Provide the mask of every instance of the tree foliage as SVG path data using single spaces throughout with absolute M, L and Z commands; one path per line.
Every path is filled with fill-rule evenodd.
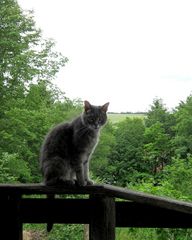
M 53 85 L 52 81 L 61 67 L 67 62 L 67 58 L 54 50 L 54 42 L 51 40 L 44 40 L 41 35 L 41 31 L 36 28 L 33 18 L 32 12 L 23 12 L 15 0 L 1 0 L 0 17 L 1 20 L 0 27 L 0 94 L 1 109 L 0 110 L 0 157 L 4 163 L 6 158 L 8 166 L 3 164 L 3 167 L 13 169 L 11 162 L 15 165 L 22 163 L 21 172 L 16 173 L 10 170 L 9 174 L 19 181 L 39 181 L 39 172 L 38 161 L 39 149 L 43 138 L 49 128 L 60 121 L 68 118 L 75 112 L 79 112 L 77 105 L 66 98 L 62 92 Z
M 192 154 L 192 95 L 191 95 L 187 98 L 186 102 L 181 102 L 179 106 L 176 109 L 175 114 L 176 120 L 176 124 L 174 127 L 174 129 L 176 133 L 176 135 L 173 141 L 173 142 L 175 146 L 175 152 L 178 156 L 178 154 L 185 158 L 186 158 L 188 154 Z
M 144 125 L 142 119 L 136 118 L 131 119 L 127 118 L 126 120 L 121 122 L 116 126 L 115 133 L 115 144 L 113 148 L 109 157 L 110 159 L 110 163 L 113 167 L 111 173 L 113 179 L 113 183 L 125 186 L 128 182 L 133 181 L 138 171 L 142 173 L 142 163 L 143 143 Z
M 107 182 L 105 183 L 110 183 L 111 178 L 110 176 L 111 170 L 111 166 L 109 161 L 110 157 L 109 157 L 112 150 L 115 144 L 115 139 L 113 125 L 109 122 L 104 128 L 103 130 L 102 128 L 101 134 L 98 145 L 92 157 L 91 162 L 91 168 L 90 168 L 94 176 L 94 177 L 102 179 L 102 181 Z
M 24 13 L 15 0 L 1 0 L 0 17 L 1 21 L 0 36 L 0 82 L 1 102 L 4 102 L 10 98 L 14 98 L 22 97 L 29 83 L 35 81 L 39 82 L 42 81 L 49 82 L 53 79 L 60 68 L 62 66 L 67 62 L 67 58 L 63 57 L 60 53 L 54 51 L 54 42 L 50 40 L 44 40 L 41 35 L 41 31 L 36 28 L 32 13 L 29 11 Z

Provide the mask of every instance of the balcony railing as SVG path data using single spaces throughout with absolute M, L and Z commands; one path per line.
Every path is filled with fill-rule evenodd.
M 22 240 L 22 227 L 23 223 L 36 223 L 89 224 L 89 240 L 115 240 L 115 227 L 168 228 L 192 228 L 192 204 L 190 203 L 156 196 L 126 189 L 109 185 L 97 185 L 82 187 L 65 188 L 61 186 L 53 187 L 48 187 L 41 184 L 0 184 L 0 234 L 8 239 L 17 240 Z M 46 198 L 47 194 L 63 195 L 68 194 L 68 198 Z M 38 198 L 34 198 L 37 194 Z M 78 198 L 74 198 L 77 194 Z

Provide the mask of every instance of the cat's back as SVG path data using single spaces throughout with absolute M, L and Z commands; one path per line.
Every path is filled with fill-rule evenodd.
M 62 123 L 60 124 L 59 124 L 52 128 L 48 134 L 47 135 L 45 139 L 45 142 L 50 142 L 59 141 L 59 139 L 64 137 L 64 138 L 68 136 L 72 129 L 71 128 L 71 124 L 69 123 Z
M 53 128 L 52 128 L 45 138 L 44 142 L 42 146 L 41 151 L 40 158 L 46 158 L 51 155 L 58 154 L 56 153 L 61 153 L 61 149 L 63 152 L 63 150 L 68 147 L 66 145 L 70 143 L 72 141 L 73 129 L 71 125 L 71 123 L 62 123 L 57 125 Z

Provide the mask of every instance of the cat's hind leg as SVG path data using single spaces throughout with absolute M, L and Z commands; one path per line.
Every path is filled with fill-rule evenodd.
M 66 161 L 63 167 L 64 167 L 63 171 L 63 175 L 61 176 L 61 180 L 64 184 L 68 186 L 72 186 L 75 185 L 74 172 L 71 167 L 71 165 L 67 162 L 69 161 Z
M 44 180 L 45 184 L 49 186 L 52 185 L 73 185 L 75 184 L 74 180 L 72 180 L 70 175 L 71 169 L 67 161 L 64 159 L 58 156 L 56 156 L 48 160 L 46 163 L 46 165 L 44 168 Z

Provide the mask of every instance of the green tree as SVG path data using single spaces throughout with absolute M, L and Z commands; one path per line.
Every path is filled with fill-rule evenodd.
M 151 108 L 147 113 L 147 117 L 145 121 L 146 126 L 149 127 L 156 123 L 157 122 L 161 122 L 162 124 L 166 122 L 167 117 L 168 113 L 166 108 L 165 107 L 163 103 L 163 100 L 158 98 L 155 98 L 153 101 L 153 105 L 152 103 Z
M 148 112 L 146 117 L 145 122 L 146 127 L 144 137 L 144 157 L 145 165 L 148 169 L 148 171 L 155 174 L 163 169 L 165 165 L 171 162 L 172 152 L 172 142 L 171 140 L 174 135 L 174 130 L 173 128 L 175 124 L 175 119 L 174 114 L 170 113 L 166 108 L 163 103 L 162 99 L 155 98 L 151 107 L 151 108 Z
M 130 119 L 132 118 L 128 118 L 121 122 L 116 126 L 115 135 L 115 144 L 111 152 L 110 157 L 110 165 L 112 166 L 111 173 L 112 182 L 125 187 L 128 183 L 137 181 L 141 176 L 143 172 L 143 166 L 142 162 L 143 156 L 143 142 L 144 138 L 143 137 L 145 128 L 142 119 L 136 118 Z
M 51 40 L 44 40 L 41 35 L 41 31 L 36 28 L 33 18 L 33 13 L 29 11 L 23 13 L 16 0 L 2 0 L 0 11 L 0 100 L 1 104 L 0 115 L 0 157 L 8 162 L 12 158 L 16 165 L 24 161 L 30 169 L 30 174 L 23 175 L 18 172 L 17 180 L 22 181 L 39 181 L 39 175 L 38 158 L 40 146 L 48 129 L 60 121 L 66 120 L 70 116 L 78 109 L 73 101 L 68 100 L 52 83 L 52 81 L 61 67 L 65 65 L 67 59 L 59 53 L 54 50 L 54 42 Z M 32 178 L 29 176 L 31 174 Z
M 23 98 L 29 83 L 36 81 L 36 82 L 43 81 L 49 82 L 54 78 L 56 73 L 59 71 L 60 67 L 64 65 L 67 59 L 60 54 L 54 51 L 54 42 L 50 40 L 44 40 L 41 35 L 41 31 L 35 27 L 35 21 L 34 23 L 32 12 L 23 12 L 15 0 L 1 0 L 0 17 L 0 100 L 1 104 L 0 117 L 2 117 L 6 109 L 12 107 L 17 101 L 17 99 Z
M 176 191 L 180 192 L 180 199 L 187 200 L 192 200 L 192 184 L 191 180 L 192 172 L 192 157 L 190 154 L 186 157 L 188 158 L 183 159 L 177 156 L 172 159 L 172 164 L 169 165 L 165 167 L 165 168 L 163 171 L 163 181 L 167 181 L 173 186 L 172 188 Z M 178 196 L 174 196 L 172 197 L 176 197 Z
M 17 177 L 16 179 L 10 172 L 9 167 L 8 169 L 7 165 L 9 161 L 7 158 L 6 156 L 5 158 L 5 153 L 3 157 L 2 155 L 0 158 L 0 183 L 7 183 L 7 182 L 11 183 L 17 181 Z
M 110 163 L 109 157 L 115 143 L 114 128 L 112 124 L 113 123 L 108 122 L 106 126 L 102 129 L 101 134 L 99 141 L 99 142 L 93 155 L 91 161 L 91 165 L 90 169 L 94 176 L 97 177 L 102 180 L 102 182 L 110 183 L 111 177 L 111 169 L 113 169 L 113 168 Z
M 186 102 L 181 102 L 179 106 L 177 108 L 175 112 L 176 122 L 175 128 L 174 128 L 176 135 L 173 141 L 176 155 L 180 155 L 182 158 L 186 158 L 189 153 L 192 154 L 192 95 L 190 95 L 186 100 Z
M 31 173 L 30 169 L 28 165 L 24 160 L 20 158 L 18 154 L 15 154 L 3 153 L 1 157 L 0 158 L 0 183 L 15 182 L 26 182 L 30 181 L 31 177 Z
M 163 128 L 163 124 L 159 122 L 157 122 L 145 129 L 144 140 L 145 144 L 144 147 L 144 154 L 143 156 L 145 161 L 145 165 L 149 171 L 150 172 L 155 174 L 159 171 L 162 170 L 165 165 L 166 164 L 170 162 L 171 156 L 171 144 L 169 135 L 165 133 L 165 129 Z
M 163 100 L 158 98 L 155 98 L 152 103 L 151 108 L 147 113 L 147 117 L 145 119 L 145 123 L 146 127 L 150 127 L 158 122 L 160 122 L 165 131 L 165 133 L 170 135 L 171 137 L 174 136 L 173 126 L 175 125 L 175 121 L 174 114 L 170 113 L 167 109 L 163 103 Z
M 81 107 L 71 101 L 67 100 L 63 102 L 58 101 L 51 105 L 45 106 L 46 104 L 39 105 L 36 110 L 33 107 L 33 98 L 30 97 L 31 103 L 27 98 L 27 106 L 24 105 L 19 108 L 13 108 L 6 112 L 4 120 L 2 123 L 4 126 L 1 132 L 0 147 L 0 153 L 7 152 L 10 154 L 18 154 L 19 158 L 26 162 L 30 168 L 33 177 L 31 180 L 35 181 L 39 181 L 39 175 L 40 175 L 38 158 L 41 145 L 45 136 L 51 127 L 63 121 L 66 121 L 80 113 L 80 108 Z M 37 92 L 41 95 L 41 91 L 37 91 L 34 97 L 41 98 L 37 94 Z M 47 96 L 46 101 L 47 103 Z

